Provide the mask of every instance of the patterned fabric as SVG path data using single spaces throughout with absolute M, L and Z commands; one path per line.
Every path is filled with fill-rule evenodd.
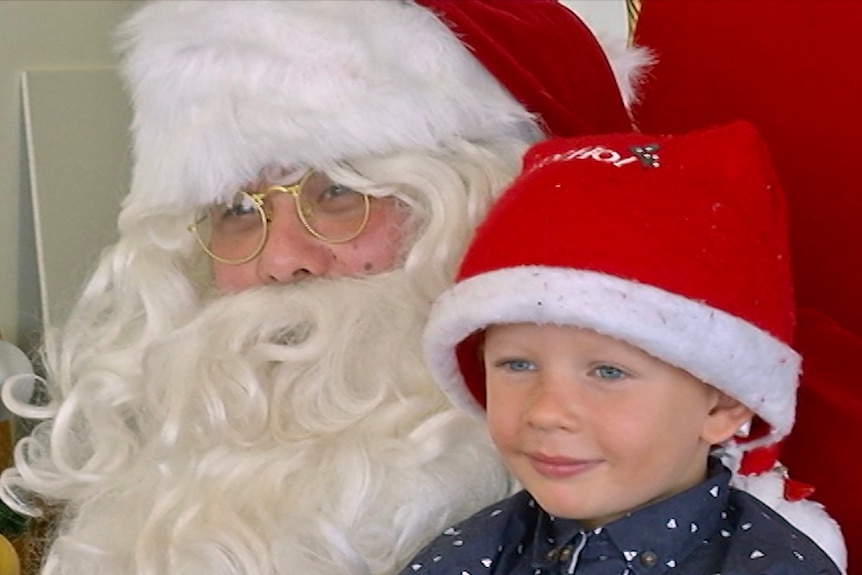
M 599 575 L 661 575 L 666 573 L 792 575 L 839 575 L 837 567 L 813 542 L 765 505 L 748 494 L 729 487 L 730 471 L 714 459 L 710 459 L 709 480 L 678 495 L 630 514 L 603 527 L 584 531 L 578 521 L 551 517 L 524 491 L 481 511 L 461 524 L 448 529 L 404 568 L 400 575 L 483 575 L 487 574 L 528 575 L 558 574 Z

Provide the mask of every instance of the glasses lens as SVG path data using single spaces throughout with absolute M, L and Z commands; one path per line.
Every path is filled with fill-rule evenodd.
M 246 192 L 237 192 L 229 202 L 213 206 L 206 210 L 198 220 L 194 230 L 200 242 L 213 258 L 229 263 L 239 263 L 247 261 L 258 253 L 265 240 L 265 215 L 260 205 Z
M 244 191 L 236 193 L 230 202 L 215 205 L 204 211 L 190 228 L 205 251 L 216 260 L 231 264 L 248 262 L 259 254 L 267 239 L 267 214 L 273 214 L 273 196 L 278 192 L 299 193 L 295 197 L 297 214 L 304 225 L 311 234 L 330 243 L 347 242 L 360 234 L 366 225 L 370 212 L 370 197 L 344 185 L 335 183 L 323 174 L 311 173 L 298 185 L 288 186 L 274 185 L 264 193 L 251 194 Z
M 343 242 L 354 238 L 365 226 L 369 213 L 369 197 L 344 185 L 336 183 L 323 174 L 313 172 L 302 186 L 298 204 L 299 214 L 304 223 L 318 236 L 330 242 Z

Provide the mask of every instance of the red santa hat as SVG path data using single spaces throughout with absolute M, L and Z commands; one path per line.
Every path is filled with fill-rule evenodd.
M 129 203 L 143 207 L 200 205 L 226 198 L 242 184 L 257 178 L 263 166 L 321 166 L 336 160 L 408 150 L 439 150 L 455 137 L 483 143 L 512 137 L 534 142 L 545 132 L 565 136 L 629 129 L 630 123 L 614 73 L 602 49 L 583 22 L 556 0 L 499 3 L 485 0 L 356 1 L 163 1 L 149 3 L 133 15 L 120 30 L 125 56 L 122 69 L 134 103 L 134 171 Z M 625 65 L 637 66 L 629 57 Z
M 428 362 L 438 381 L 455 402 L 480 413 L 484 404 L 484 381 L 474 334 L 490 324 L 520 322 L 563 324 L 587 328 L 624 340 L 739 399 L 770 425 L 769 442 L 787 435 L 793 424 L 800 359 L 789 344 L 793 331 L 794 315 L 783 198 L 765 150 L 751 126 L 740 122 L 721 129 L 674 138 L 637 135 L 598 136 L 548 141 L 532 148 L 525 161 L 524 172 L 504 195 L 479 230 L 462 263 L 457 285 L 436 302 L 425 334 Z

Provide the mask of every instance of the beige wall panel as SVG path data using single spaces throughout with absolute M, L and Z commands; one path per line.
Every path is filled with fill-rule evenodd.
M 30 204 L 26 144 L 21 93 L 22 71 L 91 69 L 115 66 L 115 55 L 112 48 L 112 31 L 138 2 L 128 0 L 1 0 L 0 5 L 0 332 L 6 338 L 29 350 L 41 329 L 39 290 L 32 208 Z M 104 126 L 84 125 L 79 127 L 78 142 L 88 142 L 90 137 L 101 132 Z M 113 185 L 94 188 L 90 193 L 114 201 L 118 190 Z
M 33 209 L 42 321 L 44 325 L 58 325 L 64 321 L 82 286 L 93 270 L 102 248 L 117 241 L 116 218 L 130 178 L 128 129 L 131 119 L 131 112 L 115 69 L 97 70 L 32 71 L 24 73 L 22 86 L 30 186 Z
M 618 38 L 626 38 L 628 33 L 628 24 L 625 0 L 561 0 L 561 2 L 577 13 L 593 32 L 605 39 Z

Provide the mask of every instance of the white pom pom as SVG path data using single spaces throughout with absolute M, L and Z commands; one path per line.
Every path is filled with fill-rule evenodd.
M 629 45 L 627 39 L 623 37 L 615 37 L 605 33 L 596 33 L 597 38 L 608 60 L 627 109 L 638 102 L 639 88 L 650 67 L 656 63 L 656 59 L 652 52 L 645 47 Z

